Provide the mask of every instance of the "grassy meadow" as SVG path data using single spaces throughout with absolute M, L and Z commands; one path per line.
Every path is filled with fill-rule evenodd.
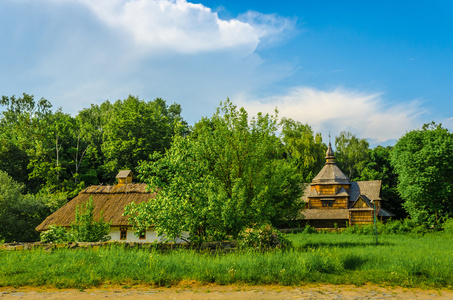
M 326 234 L 299 234 L 288 235 L 294 245 L 294 249 L 285 251 L 277 250 L 262 252 L 250 250 L 216 254 L 200 253 L 190 250 L 181 250 L 167 253 L 151 252 L 144 250 L 126 250 L 119 246 L 94 250 L 79 250 L 59 249 L 49 253 L 43 250 L 31 251 L 0 251 L 0 286 L 50 286 L 60 288 L 82 288 L 107 285 L 121 285 L 128 287 L 138 284 L 146 284 L 162 286 L 170 286 L 183 281 L 196 281 L 201 283 L 265 285 L 269 284 L 298 285 L 309 283 L 355 284 L 360 285 L 367 283 L 402 286 L 406 287 L 453 288 L 453 237 L 445 234 L 409 235 L 384 235 L 379 237 L 379 245 L 375 245 L 371 235 L 324 233 Z

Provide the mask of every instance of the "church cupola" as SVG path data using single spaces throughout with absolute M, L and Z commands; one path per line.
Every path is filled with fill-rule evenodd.
M 331 147 L 331 143 L 329 142 L 328 148 L 326 152 L 326 163 L 329 164 L 335 164 L 335 158 L 334 153 Z
M 326 153 L 326 164 L 312 181 L 312 185 L 315 184 L 350 184 L 350 180 L 338 167 L 335 162 L 335 157 L 334 152 L 332 149 L 330 141 Z

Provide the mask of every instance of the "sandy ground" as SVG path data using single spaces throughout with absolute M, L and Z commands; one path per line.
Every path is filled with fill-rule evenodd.
M 81 290 L 67 289 L 29 288 L 31 287 L 20 288 L 4 287 L 0 289 L 0 299 L 71 299 L 131 299 L 135 300 L 148 299 L 265 299 L 370 299 L 376 300 L 381 299 L 453 299 L 453 290 L 433 290 L 411 289 L 396 287 L 382 287 L 374 285 L 367 285 L 359 287 L 346 285 L 311 285 L 295 287 L 273 286 L 228 286 L 184 284 L 169 288 L 155 288 L 147 286 L 135 286 L 131 288 L 125 288 L 120 286 Z

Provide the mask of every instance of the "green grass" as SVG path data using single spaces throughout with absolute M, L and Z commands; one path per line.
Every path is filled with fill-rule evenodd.
M 60 288 L 84 288 L 106 284 L 117 284 L 130 287 L 135 284 L 149 284 L 163 286 L 173 285 L 184 280 L 194 280 L 204 283 L 231 284 L 237 283 L 259 285 L 269 284 L 298 285 L 305 283 L 361 284 L 370 283 L 411 287 L 453 288 L 453 239 L 446 235 L 407 236 L 403 235 L 388 235 L 380 237 L 378 246 L 374 245 L 372 236 L 349 234 L 295 234 L 289 236 L 295 246 L 294 250 L 265 252 L 247 251 L 225 254 L 219 253 L 214 255 L 187 250 L 182 250 L 168 253 L 149 252 L 144 250 L 126 250 L 119 247 L 114 247 L 95 250 L 74 250 L 62 249 L 52 252 L 40 251 L 0 251 L 0 286 L 52 286 Z

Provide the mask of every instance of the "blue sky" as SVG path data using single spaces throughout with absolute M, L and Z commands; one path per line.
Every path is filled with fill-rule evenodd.
M 199 2 L 150 0 L 1 0 L 0 5 L 0 93 L 7 96 L 29 93 L 38 98 L 43 97 L 72 115 L 91 104 L 124 99 L 130 94 L 149 100 L 159 97 L 182 105 L 183 116 L 191 125 L 203 116 L 211 116 L 220 102 L 229 98 L 239 106 L 243 106 L 253 115 L 260 111 L 272 113 L 277 106 L 280 117 L 289 117 L 310 125 L 326 139 L 328 131 L 334 136 L 345 129 L 369 140 L 372 145 L 391 144 L 409 130 L 419 128 L 425 123 L 433 121 L 453 130 L 453 1 L 203 1 Z

